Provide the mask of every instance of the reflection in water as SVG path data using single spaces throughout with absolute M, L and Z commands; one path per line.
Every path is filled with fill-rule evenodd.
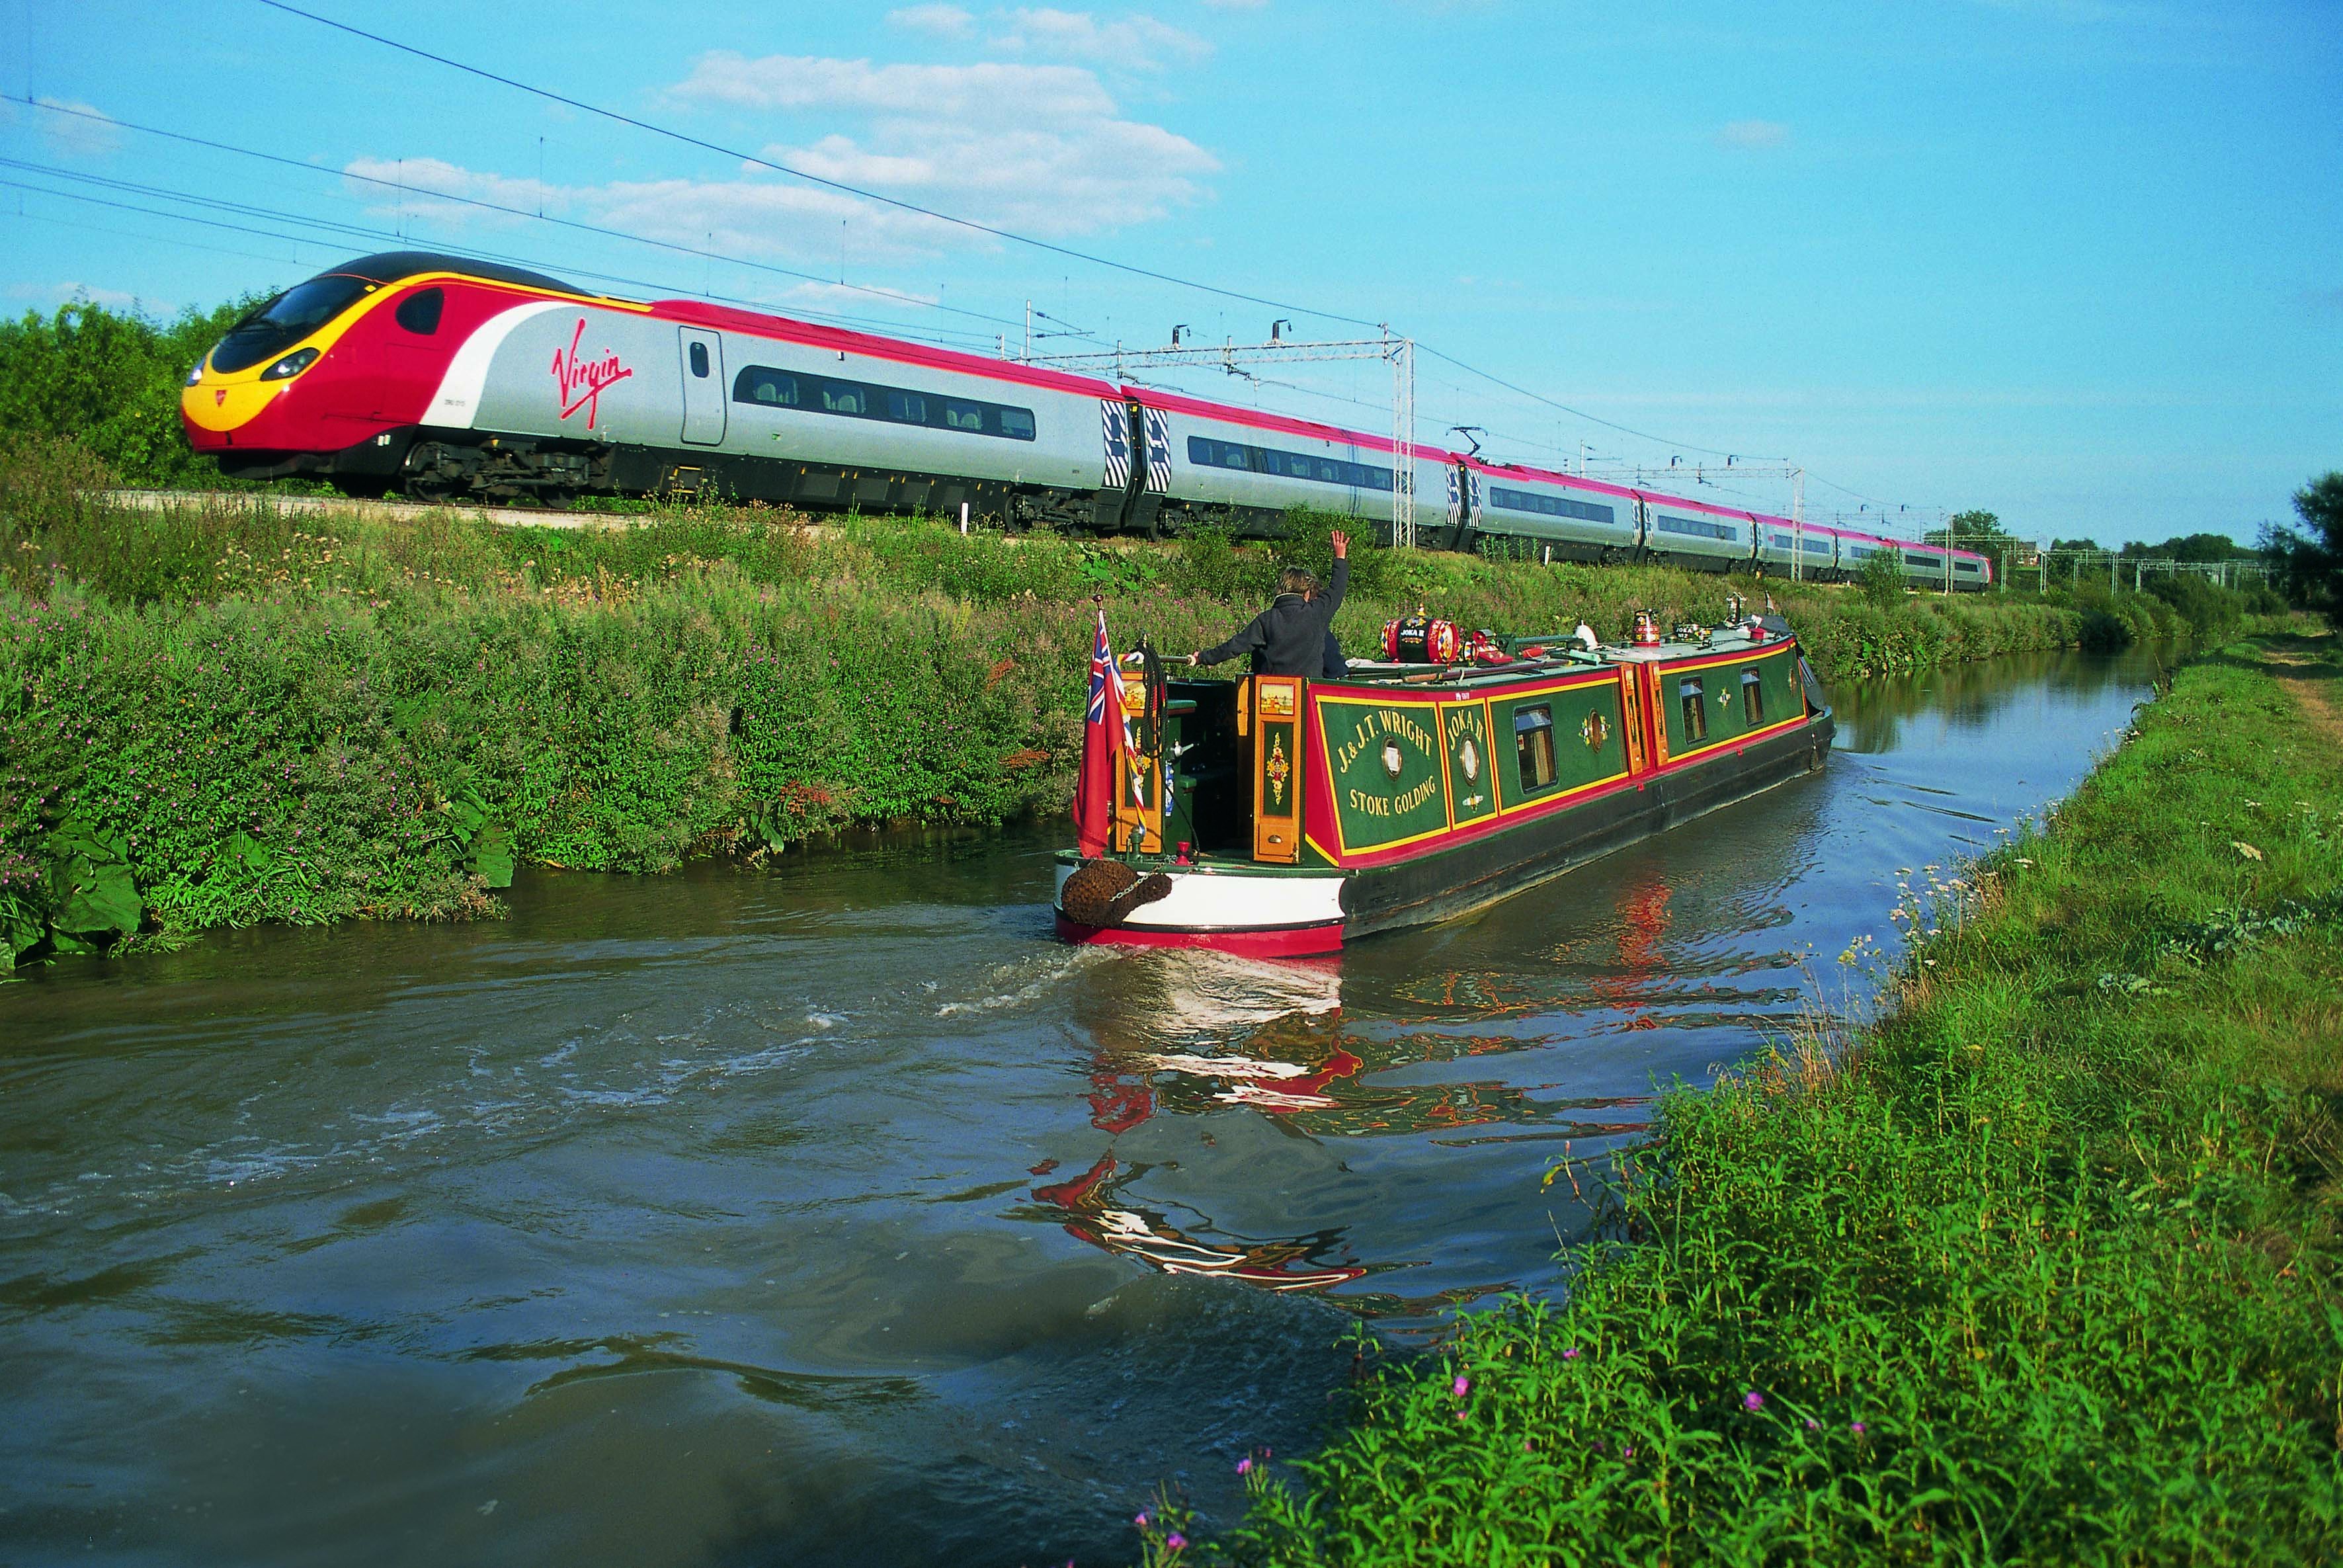
M 1865 935 L 1889 941 L 1898 868 L 1947 863 L 2068 789 L 2144 693 L 2154 665 L 2062 658 L 1847 688 L 1830 768 L 1463 919 L 1303 964 L 1056 946 L 1046 912 L 1055 832 L 793 858 L 767 876 L 706 865 L 669 879 L 526 876 L 502 924 L 234 932 L 130 964 L 58 964 L 0 990 L 0 1382 L 11 1392 L 0 1557 L 162 1561 L 960 1563 L 1128 1559 L 1131 1515 L 1168 1473 L 1207 1511 L 1236 1507 L 1232 1462 L 1251 1448 L 1306 1448 L 1352 1356 L 1335 1342 L 1352 1322 L 1416 1337 L 1492 1291 L 1556 1288 L 1555 1250 L 1599 1224 L 1604 1155 L 1646 1133 L 1655 1089 L 1704 1080 L 1795 1016 L 1815 965 Z
M 1363 1265 L 1326 1261 L 1341 1250 L 1343 1233 L 1340 1228 L 1291 1240 L 1243 1241 L 1201 1239 L 1170 1223 L 1162 1213 L 1129 1206 L 1120 1200 L 1120 1189 L 1145 1173 L 1143 1165 L 1118 1175 L 1118 1161 L 1108 1154 L 1075 1181 L 1034 1189 L 1033 1198 L 1067 1212 L 1066 1231 L 1111 1252 L 1136 1258 L 1164 1272 L 1225 1278 L 1279 1292 L 1316 1289 L 1358 1279 L 1368 1271 Z

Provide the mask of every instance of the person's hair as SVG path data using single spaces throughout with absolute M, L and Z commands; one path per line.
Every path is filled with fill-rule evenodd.
M 1313 572 L 1307 568 L 1296 566 L 1288 566 L 1281 570 L 1277 590 L 1282 594 L 1308 594 L 1317 587 L 1317 580 Z

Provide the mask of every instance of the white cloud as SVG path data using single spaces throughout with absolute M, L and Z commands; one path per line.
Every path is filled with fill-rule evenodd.
M 890 11 L 885 17 L 889 25 L 910 31 L 923 32 L 944 37 L 962 38 L 973 35 L 975 22 L 972 13 L 960 6 L 947 4 L 923 4 Z
M 108 156 L 120 148 L 126 136 L 117 123 L 90 104 L 40 95 L 28 105 L 0 101 L 0 124 L 31 126 L 54 155 L 91 158 Z
M 747 108 L 893 113 L 953 119 L 1006 116 L 1057 119 L 1111 114 L 1114 101 L 1093 73 L 1079 67 L 997 63 L 956 65 L 872 65 L 870 61 L 773 55 L 753 60 L 728 51 L 702 55 L 689 77 L 671 90 L 672 95 L 690 101 Z
M 562 212 L 570 197 L 566 190 L 537 181 L 475 172 L 435 158 L 392 159 L 366 157 L 344 165 L 345 183 L 351 195 L 367 203 L 367 212 L 377 216 L 389 214 L 509 223 L 520 221 L 448 201 L 434 201 L 433 196 L 452 196 L 515 209 L 519 214 Z
M 97 305 L 112 311 L 162 316 L 174 314 L 176 307 L 164 302 L 145 299 L 136 295 L 77 282 L 65 282 L 49 285 L 21 284 L 10 286 L 5 292 L 10 298 L 36 302 L 52 307 L 77 301 Z
M 1007 14 L 1004 31 L 991 40 L 991 46 L 1006 53 L 1047 55 L 1063 58 L 1088 60 L 1127 70 L 1153 71 L 1175 62 L 1196 63 L 1211 55 L 1212 45 L 1202 38 L 1141 14 L 1102 23 L 1092 14 L 1049 8 L 1020 7 Z
M 1778 149 L 1788 146 L 1792 138 L 1790 127 L 1783 123 L 1761 119 L 1744 119 L 1728 123 L 1717 132 L 1716 140 L 1720 146 L 1741 151 L 1760 151 Z

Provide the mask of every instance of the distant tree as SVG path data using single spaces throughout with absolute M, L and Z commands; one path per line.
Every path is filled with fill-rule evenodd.
M 2195 563 L 2215 563 L 2256 558 L 2258 551 L 2239 545 L 2225 533 L 2198 532 L 2155 544 L 2127 540 L 2119 553 L 2127 558 L 2141 558 Z
M 2260 538 L 2262 551 L 2277 568 L 2289 598 L 2296 603 L 2322 611 L 2332 619 L 2343 618 L 2343 471 L 2332 471 L 2308 483 L 2293 496 L 2293 505 L 2304 527 L 2267 525 Z
M 1923 537 L 1926 542 L 1944 544 L 1948 537 L 1954 544 L 1969 548 L 1990 547 L 2006 542 L 2015 542 L 2016 537 L 2002 527 L 1996 514 L 1984 509 L 1969 509 L 1950 516 L 1945 528 L 1928 530 Z
M 0 432 L 23 432 L 77 441 L 128 483 L 166 484 L 205 470 L 186 444 L 178 412 L 178 394 L 187 372 L 253 302 L 236 301 L 206 311 L 190 308 L 166 324 L 136 311 L 116 311 L 86 300 L 75 300 L 45 317 L 32 311 L 15 322 L 0 321 Z
M 2103 548 L 2094 539 L 2085 538 L 2070 539 L 2056 539 L 2051 546 L 2053 553 L 2083 552 L 2097 553 L 2103 551 Z
M 1882 548 L 1865 558 L 1856 580 L 1863 596 L 1873 604 L 1884 609 L 1901 604 L 1906 596 L 1899 551 Z

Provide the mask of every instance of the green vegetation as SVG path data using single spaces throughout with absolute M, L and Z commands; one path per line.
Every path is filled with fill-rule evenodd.
M 186 442 L 179 414 L 179 393 L 189 370 L 255 301 L 236 301 L 205 311 L 189 308 L 166 324 L 135 311 L 116 311 L 85 300 L 66 303 L 46 317 L 30 311 L 15 321 L 0 321 L 0 434 L 75 440 L 126 484 L 218 487 L 222 479 L 209 462 L 197 458 Z
M 2318 1563 L 2343 1553 L 2343 1308 L 2335 1287 L 2343 1201 L 2343 1030 L 2333 977 L 2343 969 L 2343 658 L 2330 638 L 2237 644 L 2191 665 L 2049 824 L 1958 875 L 1916 885 L 1910 955 L 1893 974 L 1885 1016 L 1851 1037 L 1787 1040 L 1707 1090 L 1665 1099 L 1659 1140 L 1628 1164 L 1611 1242 L 1590 1250 L 1563 1305 L 1521 1304 L 1465 1322 L 1444 1350 L 1372 1379 L 1347 1432 L 1282 1479 L 1252 1466 L 1251 1517 L 1212 1553 L 1255 1563 Z M 1150 1558 L 1161 1562 L 1178 1513 L 1152 1517 Z
M 2308 483 L 2292 498 L 2302 528 L 2281 527 L 2268 529 L 2262 541 L 2265 551 L 2275 560 L 2295 602 L 2324 612 L 2331 621 L 2343 618 L 2343 471 L 2332 471 Z
M 1328 564 L 1333 517 L 1298 516 L 1278 550 L 1207 531 L 1162 547 L 1040 536 L 966 538 L 935 519 L 807 519 L 755 508 L 660 507 L 626 527 L 501 528 L 450 510 L 409 522 L 359 510 L 295 510 L 258 493 L 227 493 L 147 512 L 109 501 L 106 469 L 72 444 L 18 437 L 0 455 L 0 940 L 13 956 L 169 941 L 217 924 L 488 914 L 517 864 L 648 872 L 709 853 L 757 859 L 850 824 L 986 822 L 1061 809 L 1070 794 L 1093 596 L 1125 648 L 1143 634 L 1172 652 L 1209 645 L 1268 596 L 1281 558 Z M 1469 625 L 1565 633 L 1582 618 L 1614 638 L 1646 606 L 1670 620 L 1715 618 L 1727 586 L 1715 578 L 1657 568 L 1592 568 L 1361 549 L 1339 629 L 1352 649 L 1371 652 L 1383 619 L 1424 602 Z M 1926 667 L 2076 642 L 2088 614 L 2070 605 L 1896 595 L 1883 608 L 1833 588 L 1769 583 L 1825 678 Z M 2171 636 L 2183 623 L 2156 600 L 2127 595 L 2143 635 Z

